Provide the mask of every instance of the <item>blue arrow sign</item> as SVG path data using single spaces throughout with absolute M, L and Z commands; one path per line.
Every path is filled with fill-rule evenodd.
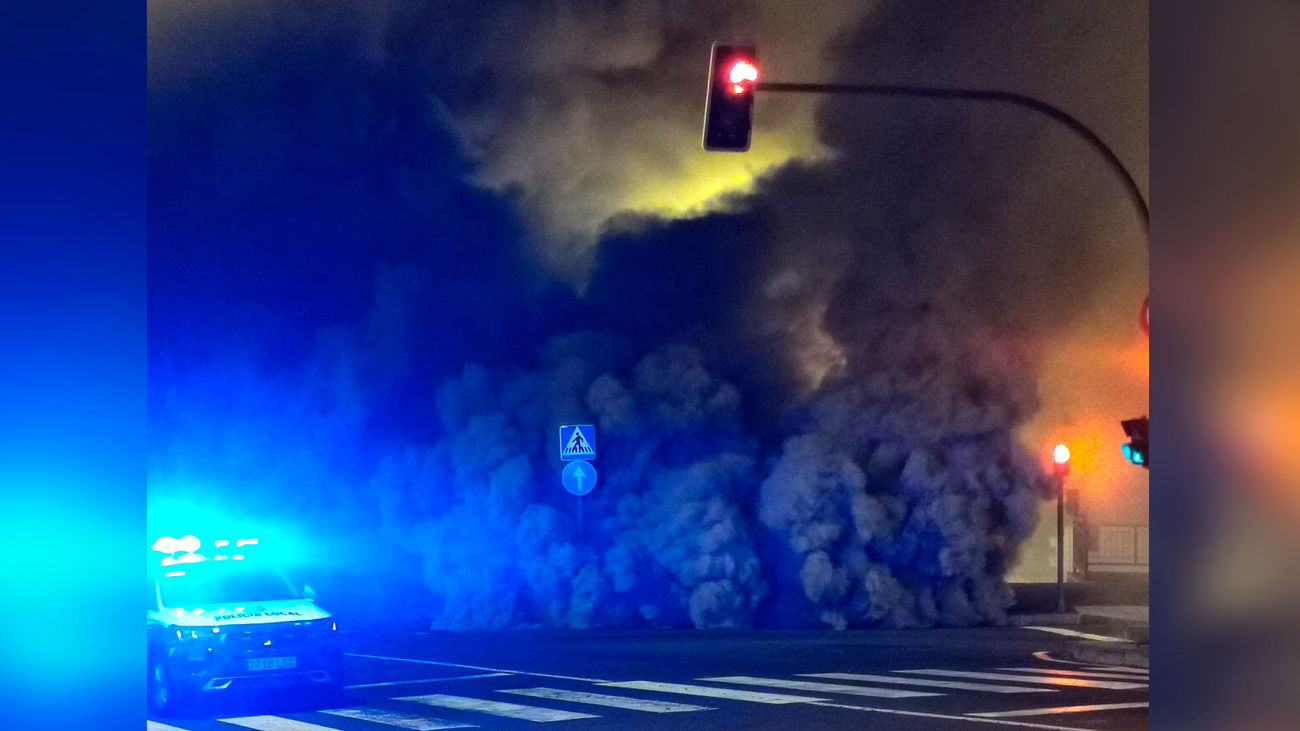
M 560 458 L 565 461 L 593 459 L 596 455 L 594 438 L 595 432 L 594 425 L 566 425 L 560 427 Z
M 597 482 L 597 473 L 594 467 L 590 463 L 583 461 L 574 461 L 566 465 L 562 473 L 562 483 L 566 490 L 573 495 L 580 496 L 590 493 Z

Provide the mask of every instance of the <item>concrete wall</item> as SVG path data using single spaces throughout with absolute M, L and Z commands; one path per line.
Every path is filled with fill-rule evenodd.
M 1046 583 L 1055 582 L 1057 577 L 1056 560 L 1056 504 L 1053 499 L 1040 504 L 1039 520 L 1034 532 L 1021 548 L 1018 562 L 1008 575 L 1007 580 L 1011 583 Z M 1065 530 L 1065 567 L 1067 579 L 1074 573 L 1074 518 L 1067 512 Z

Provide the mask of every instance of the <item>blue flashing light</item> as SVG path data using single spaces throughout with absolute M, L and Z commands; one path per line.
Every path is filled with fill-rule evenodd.
M 1130 461 L 1130 462 L 1134 461 L 1132 445 L 1128 443 L 1121 445 L 1121 449 L 1122 453 L 1126 460 Z
M 201 545 L 197 536 L 187 535 L 182 538 L 175 538 L 171 536 L 163 536 L 157 539 L 151 548 L 155 551 L 171 554 L 197 551 Z
M 146 519 L 148 534 L 159 540 L 154 545 L 155 558 L 170 557 L 177 560 L 186 552 L 201 553 L 209 560 L 215 559 L 214 553 L 226 556 L 222 561 L 231 561 L 231 554 L 243 554 L 247 560 L 263 559 L 283 567 L 297 567 L 317 559 L 316 553 L 303 550 L 311 544 L 300 535 L 302 528 L 294 523 L 247 514 L 236 506 L 223 505 L 210 498 L 199 500 L 183 496 L 200 492 L 214 496 L 221 493 L 215 486 L 206 486 L 200 491 L 191 486 L 169 486 L 156 476 L 151 476 Z
M 235 554 L 231 556 L 231 559 L 236 560 L 243 560 L 244 556 L 241 554 Z

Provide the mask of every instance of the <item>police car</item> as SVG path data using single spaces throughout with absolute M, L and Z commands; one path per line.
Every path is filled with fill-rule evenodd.
M 211 553 L 200 553 L 200 540 L 189 534 L 183 538 L 161 537 L 152 547 L 164 556 L 155 562 L 149 581 L 147 622 L 148 660 L 147 690 L 150 710 L 161 714 L 180 710 L 193 702 L 223 691 L 302 683 L 337 695 L 342 690 L 341 657 L 337 623 L 330 613 L 318 606 L 310 586 L 297 590 L 280 572 L 255 556 L 256 538 L 214 541 Z

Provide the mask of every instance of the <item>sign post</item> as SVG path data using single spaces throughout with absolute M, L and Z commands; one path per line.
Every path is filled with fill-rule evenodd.
M 566 463 L 561 475 L 561 482 L 565 489 L 577 498 L 577 517 L 579 525 L 579 533 L 583 531 L 582 497 L 593 490 L 597 481 L 597 472 L 590 460 L 595 458 L 595 425 L 565 425 L 560 427 L 560 459 Z

